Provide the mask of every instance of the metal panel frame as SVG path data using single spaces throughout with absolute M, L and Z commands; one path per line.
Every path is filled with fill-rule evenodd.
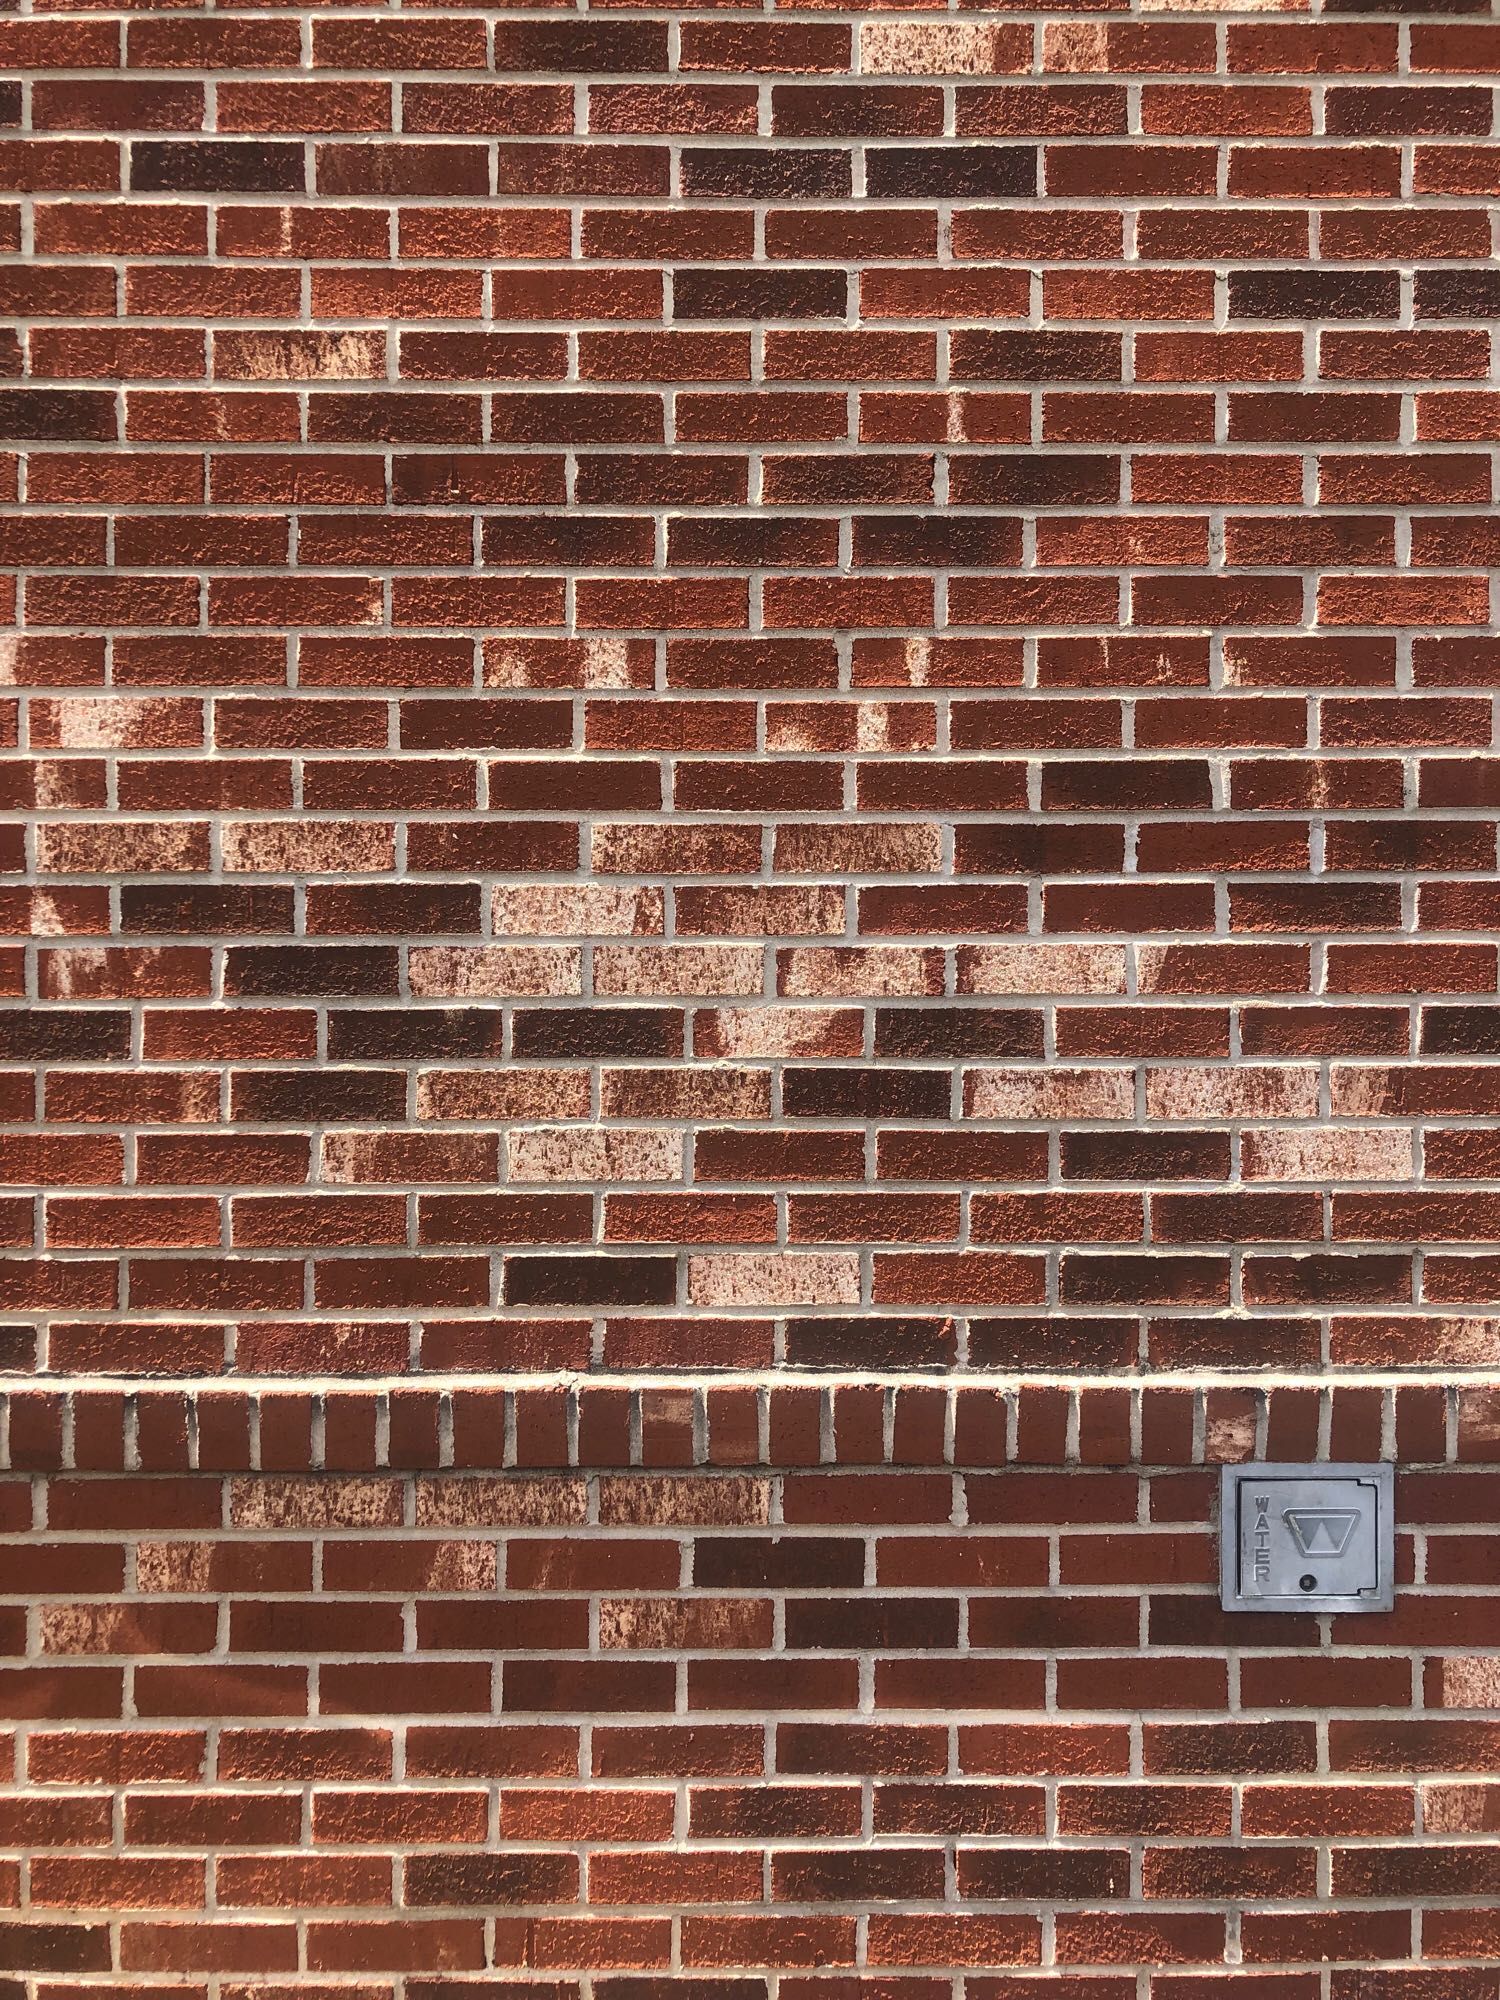
M 1394 1464 L 1388 1463 L 1254 1462 L 1221 1465 L 1219 1503 L 1220 1603 L 1226 1611 L 1258 1612 L 1273 1615 L 1314 1612 L 1362 1613 L 1390 1611 L 1394 1604 Z M 1344 1479 L 1375 1487 L 1375 1517 L 1376 1586 L 1373 1590 L 1349 1594 L 1315 1591 L 1295 1599 L 1247 1597 L 1240 1591 L 1239 1489 L 1257 1480 L 1283 1481 L 1293 1479 L 1326 1481 Z

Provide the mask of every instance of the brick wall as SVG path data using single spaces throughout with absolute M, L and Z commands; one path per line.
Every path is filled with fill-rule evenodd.
M 1477 0 L 1129 10 L 142 8 L 34 5 L 0 19 L 0 587 L 5 591 L 0 1195 L 0 1999 L 398 2000 L 1498 2000 L 1500 1988 L 1500 1142 L 1492 504 L 1500 30 Z M 1253 1456 L 1399 1460 L 1398 1607 L 1382 1617 L 1223 1615 L 1213 1561 L 1215 1466 Z

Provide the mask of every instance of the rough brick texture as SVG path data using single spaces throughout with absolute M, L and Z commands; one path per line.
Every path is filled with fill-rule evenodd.
M 22 3 L 0 19 L 0 588 L 4 591 L 0 1068 L 0 1445 L 0 1999 L 435 2000 L 1498 2000 L 1500 1976 L 1500 1065 L 1495 464 L 1499 29 L 1482 0 L 955 10 L 147 6 Z M 1251 1456 L 1400 1459 L 1400 1599 L 1385 1618 L 1224 1616 L 1214 1587 L 1214 1465 Z

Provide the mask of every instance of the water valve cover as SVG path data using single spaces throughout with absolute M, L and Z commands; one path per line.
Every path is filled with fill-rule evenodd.
M 1393 1469 L 1389 1464 L 1228 1464 L 1221 1470 L 1221 1603 L 1226 1610 L 1293 1611 L 1378 1611 L 1392 1608 L 1394 1593 Z

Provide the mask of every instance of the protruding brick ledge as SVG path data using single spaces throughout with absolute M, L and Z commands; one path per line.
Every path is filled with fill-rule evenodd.
M 1044 1382 L 920 1384 L 873 1379 L 840 1383 L 639 1384 L 537 1383 L 520 1386 L 324 1387 L 234 1386 L 24 1388 L 0 1396 L 0 1463 L 12 1469 L 153 1472 L 437 1470 L 805 1468 L 814 1466 L 1205 1465 L 1255 1457 L 1500 1463 L 1500 1392 L 1492 1387 L 1362 1378 L 1359 1382 L 1146 1385 Z

